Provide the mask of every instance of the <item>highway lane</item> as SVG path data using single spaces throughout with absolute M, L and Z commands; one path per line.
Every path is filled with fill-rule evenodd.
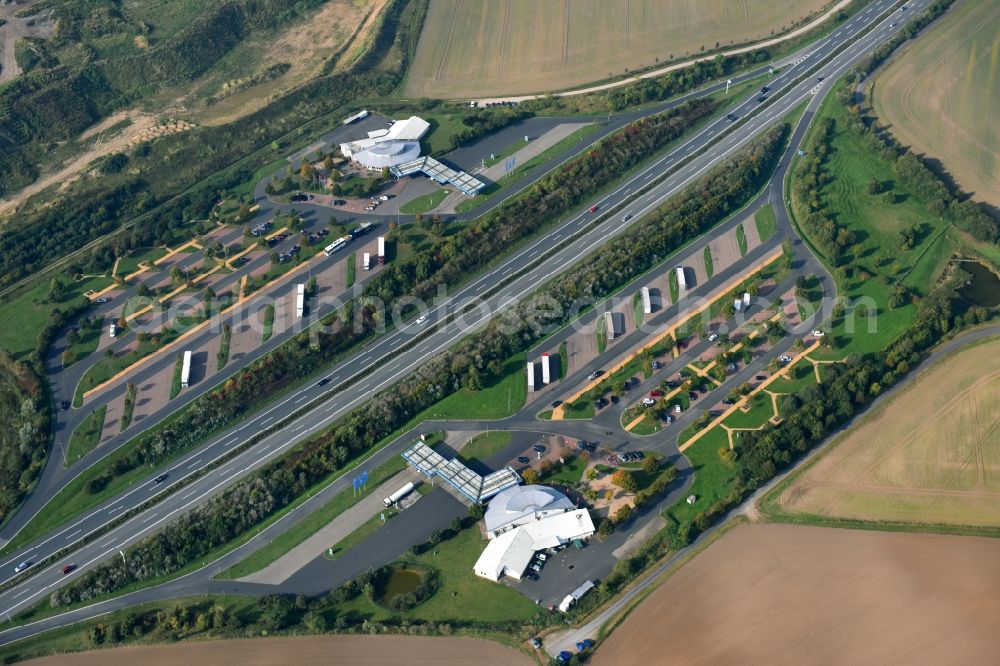
M 450 322 L 403 356 L 389 369 L 381 368 L 364 380 L 353 400 L 326 404 L 306 414 L 276 436 L 272 435 L 233 461 L 210 473 L 187 489 L 74 554 L 73 559 L 83 568 L 114 553 L 116 549 L 141 537 L 178 513 L 220 491 L 224 486 L 329 422 L 367 397 L 370 392 L 379 390 L 421 363 L 424 357 L 450 345 L 466 331 Z M 654 194 L 629 205 L 638 219 L 642 212 L 674 193 L 780 116 L 800 100 L 809 97 L 809 85 L 798 84 L 792 94 L 741 129 L 712 155 L 702 155 L 680 174 L 676 174 L 657 187 Z M 544 279 L 599 246 L 624 227 L 626 223 L 608 222 L 556 253 L 550 261 L 525 273 L 490 299 L 498 306 L 508 306 L 522 295 L 529 293 Z M 37 559 L 56 545 L 69 541 L 106 520 L 101 514 L 115 511 L 118 502 L 134 506 L 157 490 L 148 484 L 140 484 L 126 496 L 118 498 L 46 540 L 47 548 L 35 546 L 28 555 Z M 629 186 L 623 186 L 603 199 L 606 206 L 627 200 L 636 181 L 651 180 L 650 171 L 663 168 L 679 155 L 692 152 L 695 145 L 703 145 L 725 125 L 713 124 L 632 178 Z M 30 580 L 29 593 L 22 583 L 0 595 L 0 601 L 14 610 L 32 602 L 61 581 L 51 568 Z M 300 396 L 293 394 L 271 409 L 214 442 L 215 450 L 225 450 L 253 433 L 263 419 L 273 420 L 278 414 L 292 411 L 288 403 Z M 516 269 L 530 266 L 529 253 L 540 243 L 550 242 L 544 238 L 529 245 L 492 273 L 479 279 L 466 289 L 481 288 L 484 281 L 495 284 L 502 268 L 507 276 Z M 584 226 L 591 220 L 589 214 L 582 213 L 561 227 Z M 184 465 L 205 464 L 190 455 L 173 467 L 180 471 Z M 849 50 L 856 57 L 872 47 L 863 40 L 860 48 Z M 191 454 L 211 460 L 211 448 Z M 441 316 L 443 305 L 434 309 L 435 316 Z M 5 562 L 17 561 L 21 552 Z M 486 318 L 471 321 L 481 324 Z
M 124 390 L 124 384 L 109 389 L 99 397 L 88 402 L 85 408 L 55 413 L 55 455 L 50 455 L 36 487 L 16 513 L 0 530 L 0 544 L 10 541 L 41 509 L 45 503 L 82 472 L 124 444 L 233 375 L 242 367 L 276 348 L 300 330 L 296 329 L 276 334 L 265 344 L 245 355 L 238 364 L 232 363 L 212 377 L 211 383 L 203 382 L 191 387 L 158 411 L 75 462 L 63 467 L 67 436 L 95 409 L 117 398 Z M 591 145 L 636 119 L 676 107 L 692 99 L 716 93 L 725 87 L 725 83 L 716 83 L 643 110 L 611 115 L 606 123 L 604 115 L 590 119 L 604 123 L 604 127 L 508 186 L 501 200 L 487 202 L 470 212 L 454 216 L 458 219 L 472 219 L 516 196 L 558 165 L 574 157 Z M 65 346 L 65 330 L 50 349 L 46 362 L 55 404 L 72 399 L 77 384 L 85 372 L 98 358 L 83 359 L 64 371 L 60 356 Z M 254 193 L 261 210 L 255 219 L 272 215 L 280 208 L 291 208 L 310 219 L 318 219 L 325 214 L 346 221 L 353 219 L 344 212 L 310 203 L 279 204 L 269 199 L 263 192 L 267 179 L 261 179 Z M 149 361 L 129 379 L 134 383 L 145 381 L 175 361 L 171 355 Z M 135 286 L 114 299 L 112 303 L 96 308 L 93 314 L 102 317 L 119 310 L 122 303 L 137 292 Z M 767 74 L 769 67 L 763 66 L 732 78 L 733 83 L 738 84 Z M 239 268 L 231 277 L 234 281 L 270 260 L 263 258 Z M 412 221 L 414 216 L 404 215 L 387 218 L 377 214 L 357 214 L 377 223 L 391 219 L 404 222 Z M 198 346 L 213 336 L 211 331 L 190 337 L 189 346 Z M 327 143 L 334 142 L 344 129 L 339 128 L 322 138 Z M 116 344 L 123 347 L 135 337 L 130 331 Z M 292 289 L 286 284 L 269 286 L 266 291 Z M 381 116 L 372 115 L 372 127 L 381 127 Z M 295 241 L 290 239 L 273 250 L 286 249 Z M 365 363 L 366 357 L 364 351 L 356 353 L 357 361 Z M 350 290 L 339 296 L 342 301 L 350 298 L 355 292 Z M 560 240 L 563 234 L 556 233 L 553 239 Z M 342 260 L 345 255 L 335 255 L 334 260 Z M 351 126 L 354 132 L 365 127 Z

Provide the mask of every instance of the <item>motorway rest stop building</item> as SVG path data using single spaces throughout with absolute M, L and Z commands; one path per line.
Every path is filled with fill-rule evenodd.
M 454 488 L 471 503 L 481 503 L 505 489 L 518 485 L 521 481 L 520 476 L 509 466 L 485 476 L 480 475 L 467 467 L 457 459 L 448 460 L 422 442 L 416 442 L 401 454 L 404 459 L 417 470 L 429 478 L 438 477 Z

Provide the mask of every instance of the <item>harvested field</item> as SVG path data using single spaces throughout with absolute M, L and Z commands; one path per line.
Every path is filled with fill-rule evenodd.
M 194 666 L 225 663 L 246 666 L 285 666 L 291 664 L 364 664 L 368 666 L 396 666 L 404 663 L 410 666 L 435 666 L 442 663 L 477 666 L 531 665 L 532 661 L 515 650 L 486 640 L 447 637 L 371 636 L 342 635 L 206 641 L 164 645 L 130 647 L 99 650 L 77 654 L 71 657 L 55 655 L 30 661 L 34 666 L 53 666 L 71 663 L 75 666 L 131 666 L 138 663 L 147 666 L 172 666 L 178 662 Z
M 1000 127 L 992 110 L 1000 109 L 1000 3 L 966 0 L 959 3 L 891 63 L 878 77 L 875 89 L 875 108 L 896 139 L 918 152 L 937 159 L 962 188 L 973 193 L 976 199 L 1000 206 Z
M 640 604 L 608 638 L 590 662 L 596 666 L 643 664 L 784 664 L 985 663 L 994 660 L 996 636 L 1000 628 L 1000 540 L 977 537 L 873 532 L 788 525 L 753 524 L 737 527 L 681 568 Z
M 1000 370 L 995 361 L 1000 350 L 1000 340 L 995 339 L 964 349 L 940 361 L 910 382 L 908 387 L 833 444 L 828 451 L 796 477 L 776 501 L 778 510 L 810 517 L 985 527 L 1000 525 Z
M 462 0 L 432 0 L 407 82 L 406 93 L 413 96 L 457 97 L 555 91 L 615 76 L 664 61 L 698 55 L 703 51 L 767 38 L 814 14 L 831 3 L 827 0 L 700 0 L 580 0 L 557 2 Z

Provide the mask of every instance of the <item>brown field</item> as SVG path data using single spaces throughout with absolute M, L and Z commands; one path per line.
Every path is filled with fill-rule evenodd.
M 536 2 L 529 0 L 432 0 L 406 87 L 407 94 L 443 98 L 555 91 L 623 74 L 628 69 L 637 69 L 715 48 L 767 38 L 810 16 L 831 3 L 827 0 L 574 0 Z
M 681 568 L 640 604 L 598 649 L 591 663 L 597 666 L 644 664 L 949 664 L 994 662 L 1000 622 L 1000 540 L 978 537 L 894 533 L 769 524 L 746 524 L 733 530 Z
M 1000 351 L 1000 340 L 992 340 L 962 350 L 942 360 L 911 381 L 906 389 L 838 440 L 818 460 L 803 471 L 777 499 L 783 511 L 824 517 L 990 527 L 1000 526 L 1000 368 L 995 361 Z
M 179 663 L 189 666 L 236 664 L 243 666 L 280 666 L 334 664 L 376 666 L 436 666 L 444 663 L 457 665 L 484 666 L 531 665 L 533 661 L 515 650 L 490 641 L 465 638 L 342 635 L 193 642 L 176 644 L 105 649 L 69 655 L 54 655 L 26 662 L 36 666 L 132 666 L 138 664 L 145 666 L 173 666 Z
M 915 151 L 939 160 L 963 189 L 974 193 L 976 199 L 1000 206 L 1000 127 L 996 113 L 1000 106 L 1000 3 L 977 0 L 963 0 L 889 65 L 876 81 L 875 104 L 878 113 L 896 137 Z

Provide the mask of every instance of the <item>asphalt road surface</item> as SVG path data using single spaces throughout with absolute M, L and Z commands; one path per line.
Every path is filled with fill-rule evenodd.
M 632 223 L 697 178 L 800 103 L 823 91 L 812 76 L 794 85 L 792 81 L 813 64 L 828 57 L 891 2 L 877 2 L 812 48 L 806 58 L 771 79 L 769 97 L 788 92 L 716 144 L 714 139 L 730 126 L 725 118 L 711 123 L 662 157 L 630 176 L 626 182 L 596 202 L 603 211 L 619 208 L 604 224 L 585 232 L 593 217 L 585 211 L 554 226 L 550 232 L 513 253 L 487 274 L 466 285 L 451 298 L 431 309 L 428 331 L 459 303 L 492 291 L 486 300 L 491 312 L 500 311 L 536 289 L 537 285 L 601 246 L 629 225 L 619 222 L 620 214 L 632 213 Z M 217 468 L 69 556 L 0 593 L 0 613 L 11 613 L 37 602 L 45 594 L 155 530 L 174 517 L 218 493 L 239 478 L 324 427 L 350 409 L 418 366 L 426 357 L 450 346 L 459 338 L 488 321 L 488 315 L 477 309 L 462 320 L 443 323 L 388 365 L 377 366 L 354 385 L 350 396 L 339 396 L 293 419 L 280 433 L 265 436 L 250 449 Z M 330 371 L 328 387 L 306 386 L 173 464 L 168 482 L 154 485 L 149 479 L 83 515 L 71 525 L 58 530 L 0 562 L 4 581 L 13 577 L 13 564 L 25 559 L 38 560 L 73 543 L 108 522 L 114 515 L 137 505 L 246 440 L 267 429 L 269 423 L 283 419 L 356 372 L 356 359 L 337 365 Z M 899 28 L 888 28 L 889 19 L 824 65 L 818 74 L 832 81 Z M 86 615 L 86 611 L 73 613 L 1 633 L 4 643 L 29 634 L 43 626 L 55 626 Z M 359 355 L 363 359 L 378 358 L 408 339 L 405 330 L 389 334 Z M 685 157 L 707 147 L 706 151 L 639 197 L 633 193 Z M 116 599 L 115 603 L 134 603 L 163 594 L 162 586 Z M 171 591 L 183 592 L 185 585 L 198 586 L 202 571 L 167 584 Z M 539 266 L 538 255 L 574 234 L 579 234 Z M 739 103 L 732 111 L 741 118 L 757 106 L 756 97 Z M 78 565 L 78 570 L 65 578 L 59 575 L 58 568 L 69 561 Z M 341 490 L 350 482 L 344 477 L 324 490 Z M 929 0 L 910 2 L 911 13 L 919 11 Z M 383 450 L 385 456 L 399 453 Z

